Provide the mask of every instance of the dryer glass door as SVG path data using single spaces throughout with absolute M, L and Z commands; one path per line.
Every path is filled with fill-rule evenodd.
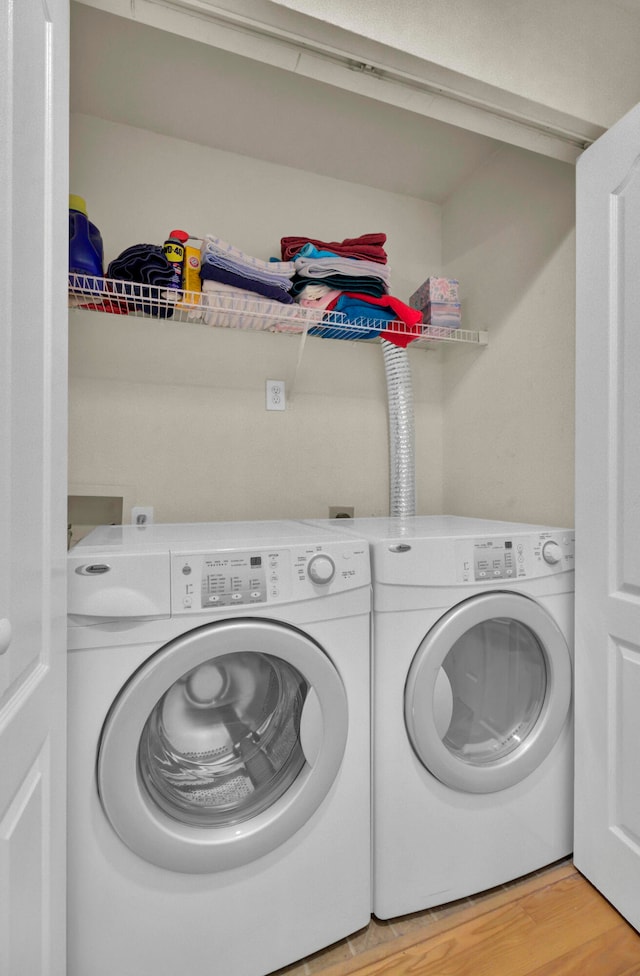
M 480 765 L 501 759 L 520 747 L 533 730 L 542 710 L 547 688 L 547 670 L 543 648 L 534 631 L 513 617 L 493 617 L 470 627 L 451 647 L 442 663 L 436 695 L 444 693 L 451 706 L 450 719 L 442 729 L 442 740 L 449 751 L 463 762 Z
M 340 674 L 324 649 L 310 637 L 289 626 L 265 620 L 238 618 L 200 627 L 163 646 L 133 675 L 114 703 L 103 728 L 98 755 L 98 793 L 107 818 L 122 840 L 135 852 L 150 862 L 176 871 L 206 873 L 247 864 L 288 840 L 316 812 L 338 775 L 347 740 L 348 722 L 347 698 Z
M 541 606 L 529 598 L 510 593 L 493 593 L 470 599 L 451 610 L 429 631 L 416 653 L 408 677 L 405 700 L 406 725 L 414 750 L 425 766 L 447 785 L 469 792 L 493 792 L 514 785 L 532 772 L 547 756 L 564 727 L 571 699 L 571 665 L 568 647 L 557 625 Z

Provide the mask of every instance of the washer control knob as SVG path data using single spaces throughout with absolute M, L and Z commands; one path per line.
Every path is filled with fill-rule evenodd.
M 554 541 L 548 541 L 543 545 L 542 554 L 544 560 L 549 564 L 554 565 L 560 562 L 562 558 L 562 548 Z
M 307 571 L 310 579 L 317 584 L 328 584 L 333 578 L 335 574 L 335 565 L 333 561 L 329 556 L 323 555 L 317 555 L 312 557 L 307 566 Z

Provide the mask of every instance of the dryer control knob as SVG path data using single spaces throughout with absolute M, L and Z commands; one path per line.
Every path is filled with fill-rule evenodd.
M 561 561 L 563 553 L 561 548 L 555 541 L 548 541 L 543 545 L 542 554 L 544 560 L 549 564 L 554 565 Z
M 316 555 L 308 562 L 307 570 L 309 577 L 314 583 L 321 584 L 328 584 L 333 578 L 335 574 L 335 565 L 333 561 L 329 556 L 323 555 Z

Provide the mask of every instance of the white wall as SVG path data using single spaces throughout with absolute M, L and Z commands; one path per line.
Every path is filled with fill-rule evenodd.
M 103 232 L 107 261 L 133 242 L 160 243 L 171 226 L 183 226 L 192 233 L 214 232 L 259 257 L 277 255 L 280 236 L 300 233 L 326 240 L 385 230 L 394 294 L 405 300 L 429 273 L 447 273 L 461 280 L 464 326 L 489 330 L 488 347 L 460 346 L 431 351 L 410 350 L 416 407 L 417 511 L 422 514 L 445 512 L 557 524 L 573 523 L 574 170 L 571 166 L 505 146 L 440 208 L 419 200 L 322 177 L 83 116 L 72 117 L 71 190 L 86 197 L 91 217 Z M 154 505 L 158 521 L 326 516 L 330 505 L 353 505 L 359 515 L 388 512 L 388 446 L 385 381 L 381 350 L 375 345 L 308 338 L 293 391 L 300 340 L 289 336 L 253 333 L 71 311 L 70 481 L 73 485 L 131 485 L 134 504 Z M 264 410 L 264 379 L 284 379 L 293 395 L 284 414 Z
M 575 274 L 575 170 L 570 166 L 506 146 L 450 199 L 443 209 L 443 260 L 450 273 L 461 279 L 465 317 L 472 327 L 487 328 L 490 342 L 480 356 L 463 346 L 447 353 L 444 371 L 444 509 L 453 513 L 561 525 L 573 525 Z
M 272 0 L 273 5 L 301 12 L 485 83 L 607 128 L 640 100 L 640 76 L 637 69 L 637 53 L 640 48 L 640 9 L 630 0 L 537 0 L 533 3 L 502 0 L 407 0 L 391 5 L 385 0 Z
M 329 504 L 354 505 L 358 515 L 385 514 L 388 510 L 388 462 L 386 392 L 380 347 L 308 338 L 292 399 L 285 413 L 265 411 L 265 378 L 290 379 L 295 372 L 300 340 L 289 336 L 241 332 L 77 311 L 70 312 L 70 482 L 74 485 L 131 485 L 135 504 L 154 505 L 157 521 L 327 516 Z M 393 293 L 404 300 L 441 262 L 441 209 L 424 201 L 322 177 L 76 114 L 71 121 L 71 192 L 86 197 L 90 218 L 102 231 L 107 262 L 132 243 L 161 243 L 171 228 L 181 226 L 193 234 L 215 233 L 257 257 L 278 256 L 280 236 L 299 234 L 329 241 L 380 230 L 386 233 Z M 421 512 L 440 512 L 442 504 L 442 401 L 440 352 L 411 351 L 416 413 L 418 507 Z

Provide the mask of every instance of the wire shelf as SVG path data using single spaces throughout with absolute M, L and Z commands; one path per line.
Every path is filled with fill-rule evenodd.
M 69 274 L 69 307 L 107 313 L 169 320 L 180 323 L 201 323 L 212 327 L 285 333 L 295 335 L 316 335 L 325 338 L 361 341 L 376 341 L 382 337 L 417 346 L 431 347 L 434 342 L 443 342 L 487 344 L 487 333 L 419 324 L 411 327 L 400 321 L 382 322 L 374 318 L 347 318 L 343 313 L 310 308 L 295 304 L 286 304 L 265 299 L 240 297 L 233 293 L 210 291 L 198 292 L 174 291 L 165 287 L 84 275 Z

